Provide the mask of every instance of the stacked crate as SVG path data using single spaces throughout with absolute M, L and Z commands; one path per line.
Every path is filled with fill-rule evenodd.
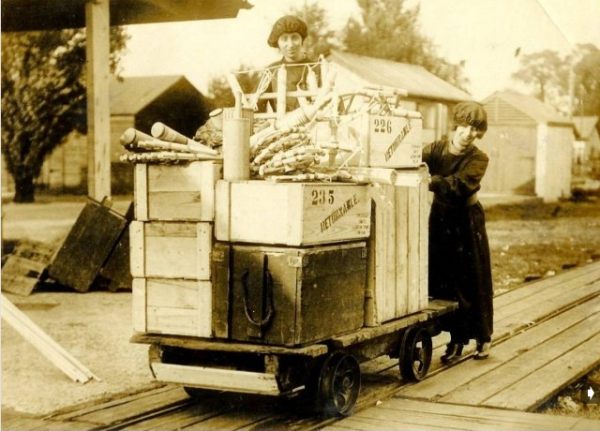
M 367 186 L 347 183 L 281 183 L 254 180 L 244 181 L 222 181 L 217 181 L 215 232 L 217 242 L 214 249 L 213 296 L 215 303 L 213 310 L 213 329 L 216 337 L 242 341 L 252 341 L 267 344 L 293 346 L 316 342 L 359 329 L 364 325 L 364 291 L 367 269 L 367 250 L 366 241 L 369 236 L 370 200 Z
M 341 144 L 358 149 L 347 163 L 367 173 L 371 170 L 376 174 L 368 190 L 372 203 L 370 250 L 368 278 L 365 300 L 365 326 L 374 326 L 425 309 L 428 304 L 428 218 L 430 207 L 428 184 L 429 173 L 426 166 L 422 164 L 422 120 L 419 112 L 396 110 L 392 114 L 380 115 L 365 113 L 348 121 L 342 121 L 337 133 L 337 139 Z
M 135 188 L 134 193 L 135 219 L 130 226 L 130 247 L 131 271 L 133 278 L 133 324 L 135 332 L 211 337 L 212 305 L 211 268 L 210 259 L 213 242 L 213 232 L 215 212 L 215 184 L 222 176 L 222 162 L 199 161 L 172 165 L 139 163 L 135 165 Z

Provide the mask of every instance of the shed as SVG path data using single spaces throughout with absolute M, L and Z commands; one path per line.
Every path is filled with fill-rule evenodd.
M 488 170 L 482 182 L 482 192 L 505 194 L 526 194 L 535 195 L 549 202 L 570 195 L 571 178 L 572 149 L 575 138 L 572 120 L 563 117 L 552 107 L 531 96 L 524 95 L 513 91 L 497 91 L 482 101 L 488 114 L 488 131 L 478 145 L 491 157 Z
M 116 193 L 131 191 L 132 177 L 131 165 L 119 162 L 119 157 L 124 151 L 119 141 L 120 136 L 127 128 L 132 127 L 150 134 L 151 125 L 155 122 L 160 121 L 188 136 L 193 136 L 197 128 L 206 121 L 209 109 L 203 96 L 182 74 L 171 76 L 134 76 L 122 78 L 112 78 L 110 85 L 110 152 L 112 175 L 112 187 Z M 87 159 L 87 137 L 74 132 L 66 142 L 56 148 L 44 163 L 38 184 L 53 190 L 63 191 L 84 188 L 86 183 Z
M 419 111 L 423 116 L 423 143 L 429 143 L 449 133 L 451 125 L 451 114 L 453 106 L 457 103 L 473 99 L 471 95 L 438 77 L 421 66 L 333 50 L 327 60 L 336 65 L 337 70 L 336 87 L 340 92 L 353 91 L 365 86 L 383 86 L 407 89 L 408 96 L 403 103 L 405 108 Z
M 588 173 L 600 173 L 600 131 L 599 133 L 600 124 L 598 116 L 575 116 L 573 119 L 577 139 L 574 144 L 574 154 L 573 161 L 575 173 L 585 174 Z

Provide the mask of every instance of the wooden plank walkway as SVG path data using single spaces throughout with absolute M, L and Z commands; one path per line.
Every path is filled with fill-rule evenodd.
M 490 408 L 427 402 L 423 401 L 394 398 L 385 401 L 378 406 L 364 410 L 324 428 L 328 431 L 354 430 L 359 431 L 384 430 L 471 430 L 476 431 L 495 430 L 584 430 L 593 431 L 599 429 L 600 421 L 573 417 L 556 416 Z
M 383 405 L 392 409 L 406 409 L 421 402 L 421 416 L 443 415 L 443 409 L 459 408 L 466 398 L 471 405 L 471 393 L 477 400 L 477 405 L 464 410 L 463 423 L 458 429 L 509 429 L 513 416 L 516 429 L 553 429 L 551 423 L 564 424 L 563 429 L 584 429 L 589 423 L 585 421 L 566 422 L 559 418 L 546 422 L 529 422 L 535 414 L 509 410 L 505 420 L 494 425 L 476 417 L 494 417 L 490 412 L 503 412 L 497 408 L 526 409 L 542 402 L 569 382 L 587 372 L 600 358 L 598 334 L 600 330 L 600 261 L 545 279 L 530 283 L 495 298 L 495 344 L 490 358 L 484 362 L 467 359 L 451 367 L 442 367 L 438 359 L 448 338 L 437 336 L 434 362 L 429 377 L 419 384 L 404 385 L 399 376 L 397 360 L 381 358 L 362 365 L 363 385 L 354 416 L 340 421 L 312 416 L 299 406 L 279 399 L 249 395 L 211 393 L 197 402 L 191 401 L 180 387 L 168 386 L 144 393 L 50 417 L 43 421 L 22 423 L 20 428 L 11 427 L 11 420 L 2 423 L 2 429 L 129 430 L 195 430 L 199 429 L 308 430 L 334 426 L 340 429 L 404 429 L 390 418 L 389 424 L 373 423 L 370 428 L 358 428 L 359 418 L 383 406 L 373 407 L 378 400 L 386 400 Z M 424 422 L 409 429 L 436 429 L 435 422 Z M 498 389 L 483 389 L 483 381 L 488 385 L 505 386 Z M 534 376 L 533 367 L 541 373 L 539 383 Z M 462 416 L 457 409 L 451 416 L 456 420 Z M 600 421 L 592 421 L 593 428 L 600 429 Z M 514 406 L 513 402 L 522 400 L 525 406 Z M 424 406 L 433 404 L 430 415 Z M 442 418 L 440 427 L 449 430 Z M 541 391 L 529 392 L 539 386 Z
M 423 381 L 416 384 L 405 385 L 380 406 L 367 408 L 326 428 L 333 430 L 357 430 L 451 429 L 474 430 L 497 429 L 533 429 L 538 430 L 577 429 L 600 430 L 600 421 L 523 412 L 534 410 L 566 386 L 600 365 L 600 263 L 595 263 L 560 275 L 524 286 L 495 298 L 495 326 L 496 338 L 490 358 L 484 361 L 465 360 L 451 367 L 440 368 Z M 438 340 L 437 357 L 445 346 Z

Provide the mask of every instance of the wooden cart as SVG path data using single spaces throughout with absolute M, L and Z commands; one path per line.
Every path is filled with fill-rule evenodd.
M 192 397 L 200 389 L 287 396 L 308 393 L 318 409 L 331 415 L 349 415 L 360 393 L 360 363 L 383 355 L 398 358 L 401 375 L 407 380 L 421 380 L 428 371 L 432 353 L 432 337 L 440 332 L 441 321 L 456 309 L 457 303 L 427 299 L 427 268 L 429 196 L 427 167 L 421 165 L 421 114 L 399 109 L 397 91 L 386 95 L 380 90 L 366 93 L 368 110 L 335 128 L 343 141 L 352 142 L 359 157 L 345 162 L 376 180 L 351 184 L 334 182 L 288 183 L 250 180 L 222 173 L 231 161 L 225 153 L 223 166 L 215 162 L 195 162 L 186 166 L 136 166 L 136 220 L 131 224 L 134 328 L 133 342 L 150 344 L 150 367 L 156 380 L 183 385 Z M 277 98 L 276 120 L 288 125 L 285 113 L 286 84 L 281 81 L 278 94 L 257 94 L 255 98 Z M 323 128 L 315 127 L 313 141 L 330 143 L 331 122 L 326 122 Z M 294 96 L 311 97 L 315 94 L 294 92 Z M 373 101 L 384 103 L 372 113 Z M 285 80 L 285 73 L 277 73 L 277 78 Z M 344 105 L 348 111 L 354 97 Z M 339 103 L 330 104 L 337 111 Z
M 420 381 L 427 374 L 432 355 L 432 337 L 440 333 L 440 321 L 451 314 L 458 306 L 454 301 L 432 300 L 426 309 L 375 327 L 365 327 L 360 330 L 312 344 L 296 347 L 286 347 L 252 343 L 232 342 L 191 337 L 139 334 L 133 336 L 131 342 L 150 344 L 149 358 L 151 371 L 158 381 L 182 384 L 190 396 L 196 396 L 197 388 L 280 396 L 292 396 L 302 391 L 311 395 L 317 410 L 329 415 L 349 415 L 359 395 L 361 378 L 359 363 L 384 355 L 399 359 L 399 370 L 403 378 L 410 381 Z

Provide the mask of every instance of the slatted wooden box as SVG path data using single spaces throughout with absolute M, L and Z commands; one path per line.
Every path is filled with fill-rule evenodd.
M 420 113 L 411 111 L 406 111 L 399 115 L 375 115 L 366 113 L 361 115 L 341 117 L 337 132 L 336 139 L 342 146 L 354 149 L 356 154 L 347 162 L 349 166 L 394 168 L 416 168 L 422 163 L 422 119 Z M 313 138 L 318 142 L 331 142 L 331 130 L 328 124 L 320 121 L 313 130 Z
M 140 220 L 163 220 L 214 221 L 214 193 L 216 181 L 222 177 L 222 163 L 211 161 L 197 161 L 174 165 L 136 164 L 134 177 L 135 185 L 134 197 L 135 207 L 135 219 Z
M 131 273 L 133 277 L 152 277 L 177 279 L 210 280 L 210 256 L 213 240 L 213 224 L 206 222 L 175 222 L 151 221 L 147 222 L 133 221 L 130 225 L 130 259 Z
M 367 238 L 369 234 L 370 199 L 367 194 L 367 186 L 341 183 L 275 183 L 267 181 L 252 181 L 230 182 L 221 180 L 217 182 L 216 195 L 216 204 L 215 235 L 218 240 L 236 242 L 296 246 L 322 244 Z
M 412 170 L 398 170 L 394 184 L 374 184 L 369 187 L 369 194 L 373 200 L 372 221 L 373 234 L 369 241 L 370 254 L 365 312 L 365 325 L 375 326 L 385 322 L 426 308 L 428 303 L 428 220 L 430 208 L 430 198 L 428 188 L 428 172 L 426 167 Z
M 207 280 L 195 280 L 152 278 L 134 278 L 132 286 L 132 310 L 134 331 L 144 333 L 150 333 L 204 337 L 211 337 L 212 307 L 212 292 L 211 282 Z

